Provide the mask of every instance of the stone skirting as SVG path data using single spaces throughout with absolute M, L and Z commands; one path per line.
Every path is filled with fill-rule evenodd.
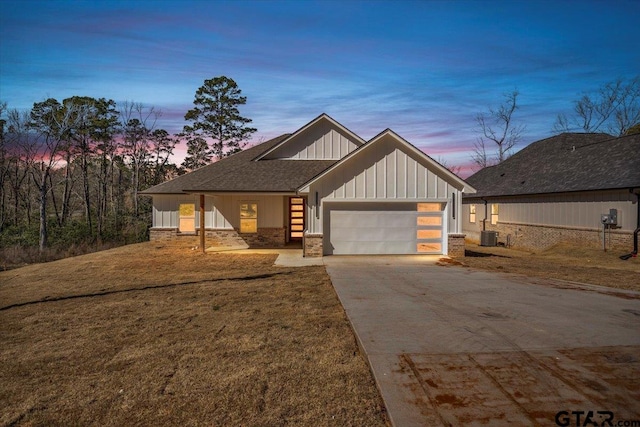
M 258 233 L 237 233 L 250 247 L 283 247 L 286 243 L 286 228 L 258 228 Z
M 304 243 L 303 252 L 305 257 L 323 257 L 323 234 L 305 234 L 304 239 Z
M 284 247 L 286 243 L 286 228 L 258 228 L 257 233 L 240 233 L 238 229 L 206 229 L 206 237 L 210 239 L 207 243 L 208 246 L 219 246 L 228 247 L 247 246 L 251 248 Z
M 149 240 L 153 242 L 156 241 L 168 241 L 177 239 L 178 229 L 176 228 L 172 228 L 168 229 L 162 228 L 149 228 Z
M 498 231 L 498 244 L 518 249 L 537 251 L 545 250 L 557 244 L 564 243 L 575 246 L 584 246 L 592 248 L 603 248 L 602 228 L 587 228 L 524 224 L 500 222 L 496 225 L 486 224 L 486 230 L 491 231 Z M 606 230 L 606 249 L 629 251 L 633 248 L 633 231 Z M 470 240 L 479 242 L 479 233 L 467 233 Z
M 447 255 L 456 258 L 460 258 L 465 256 L 465 234 L 448 234 L 448 251 Z
M 206 246 L 227 247 L 237 247 L 242 246 L 254 248 L 279 247 L 285 246 L 286 242 L 286 228 L 258 228 L 257 233 L 240 233 L 238 229 L 205 229 Z M 192 238 L 198 234 L 181 234 L 177 228 L 150 228 L 150 241 L 180 241 L 181 238 L 187 236 Z
M 207 248 L 212 246 L 219 247 L 239 247 L 243 246 L 248 247 L 248 243 L 241 238 L 237 230 L 231 229 L 205 229 L 205 244 Z

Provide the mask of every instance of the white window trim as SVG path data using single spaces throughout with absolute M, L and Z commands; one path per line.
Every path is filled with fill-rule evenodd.
M 239 202 L 239 232 L 243 234 L 256 234 L 258 231 L 258 226 L 259 206 L 258 202 L 254 200 L 244 200 Z M 255 225 L 255 231 L 245 231 L 242 226 L 243 222 L 242 213 L 242 207 L 243 203 L 248 205 L 250 204 L 256 206 Z M 254 219 L 252 218 L 244 218 L 247 219 Z

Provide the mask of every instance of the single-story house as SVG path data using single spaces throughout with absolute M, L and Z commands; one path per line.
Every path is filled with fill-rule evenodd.
M 531 144 L 498 165 L 484 168 L 466 179 L 478 192 L 463 195 L 463 231 L 471 241 L 481 241 L 481 231 L 498 231 L 498 243 L 529 250 L 543 250 L 561 242 L 576 245 L 587 245 L 591 247 L 629 249 L 633 248 L 633 231 L 640 226 L 640 206 L 638 202 L 640 191 L 640 135 L 617 137 L 601 133 L 564 133 Z M 603 216 L 617 213 L 616 218 Z
M 464 256 L 464 238 L 460 213 L 463 191 L 472 194 L 475 190 L 468 184 L 388 128 L 367 142 L 327 115 L 322 114 L 292 134 L 285 134 L 141 192 L 153 197 L 153 225 L 150 231 L 150 240 L 173 239 L 200 233 L 200 212 L 204 212 L 204 230 L 208 246 L 280 247 L 290 244 L 300 244 L 306 257 L 336 254 L 447 254 L 454 256 Z

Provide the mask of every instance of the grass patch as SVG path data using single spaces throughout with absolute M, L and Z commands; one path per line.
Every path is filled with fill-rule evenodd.
M 548 278 L 604 286 L 621 289 L 640 291 L 640 258 L 631 258 L 627 260 L 621 260 L 619 251 L 609 251 L 605 252 L 601 249 L 578 247 L 563 244 L 557 245 L 545 251 L 533 253 L 498 247 L 483 247 L 467 243 L 466 257 L 461 261 L 467 266 L 481 269 L 519 274 L 535 277 Z
M 145 243 L 0 273 L 0 395 L 3 404 L 0 425 L 233 425 L 256 426 L 292 425 L 385 426 L 386 420 L 383 405 L 363 356 L 359 353 L 353 334 L 323 267 L 285 268 L 272 266 L 275 255 L 203 254 L 179 246 Z

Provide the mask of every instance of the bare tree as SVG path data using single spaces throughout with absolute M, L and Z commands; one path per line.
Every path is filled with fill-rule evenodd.
M 628 80 L 618 79 L 604 85 L 593 94 L 585 94 L 578 100 L 574 102 L 574 114 L 570 118 L 563 114 L 558 115 L 553 130 L 558 133 L 567 132 L 578 130 L 584 132 L 605 132 L 618 136 L 622 136 L 631 128 L 640 122 L 640 75 Z
M 172 155 L 178 140 L 175 136 L 171 135 L 164 129 L 157 129 L 151 133 L 151 156 L 153 163 L 153 168 L 152 175 L 150 178 L 150 184 L 155 185 L 164 181 L 167 177 L 167 167 L 171 155 Z
M 476 120 L 478 127 L 478 131 L 481 135 L 474 145 L 474 150 L 473 161 L 480 166 L 483 167 L 503 162 L 509 155 L 509 151 L 516 145 L 525 129 L 524 125 L 513 123 L 513 113 L 518 109 L 517 102 L 519 92 L 515 90 L 504 95 L 505 101 L 496 109 L 490 108 L 488 114 L 481 113 L 476 116 Z M 491 149 L 487 147 L 487 144 L 492 145 L 496 151 L 494 155 L 490 154 Z
M 25 190 L 25 181 L 28 181 L 29 171 L 27 167 L 29 152 L 23 148 L 28 145 L 29 139 L 29 127 L 30 117 L 28 112 L 20 112 L 15 109 L 10 109 L 7 114 L 7 131 L 3 138 L 7 157 L 5 158 L 7 171 L 7 187 L 11 190 L 13 202 L 13 224 L 17 226 L 22 218 L 26 219 L 28 223 L 31 218 L 30 212 L 28 209 L 25 215 L 20 215 L 20 209 L 21 201 L 25 201 L 29 199 L 26 195 L 29 191 L 31 187 L 27 185 Z
M 120 111 L 121 124 L 123 132 L 123 139 L 124 153 L 126 157 L 130 162 L 132 167 L 132 179 L 134 212 L 137 217 L 139 212 L 138 199 L 137 195 L 140 185 L 140 174 L 142 169 L 150 159 L 150 143 L 152 134 L 155 129 L 156 123 L 162 113 L 153 107 L 145 107 L 142 103 L 125 102 Z
M 492 163 L 487 153 L 487 149 L 486 147 L 484 138 L 478 138 L 474 143 L 473 149 L 474 151 L 472 155 L 472 159 L 475 164 L 479 166 L 480 169 L 491 165 Z
M 39 191 L 40 232 L 39 237 L 39 248 L 41 252 L 46 248 L 48 239 L 47 222 L 47 200 L 51 182 L 50 175 L 60 158 L 64 145 L 68 143 L 66 139 L 71 129 L 77 126 L 78 117 L 83 117 L 82 106 L 78 105 L 66 108 L 51 98 L 39 103 L 35 103 L 30 115 L 31 121 L 29 126 L 37 132 L 33 138 L 28 138 L 25 150 L 30 160 L 30 169 L 33 180 Z
M 6 222 L 6 196 L 5 185 L 9 171 L 8 150 L 5 141 L 5 133 L 6 119 L 4 118 L 7 107 L 7 102 L 0 102 L 0 231 L 3 229 Z
M 436 159 L 437 162 L 451 172 L 457 175 L 459 175 L 463 168 L 459 165 L 453 165 L 451 164 L 443 158 L 439 156 Z

